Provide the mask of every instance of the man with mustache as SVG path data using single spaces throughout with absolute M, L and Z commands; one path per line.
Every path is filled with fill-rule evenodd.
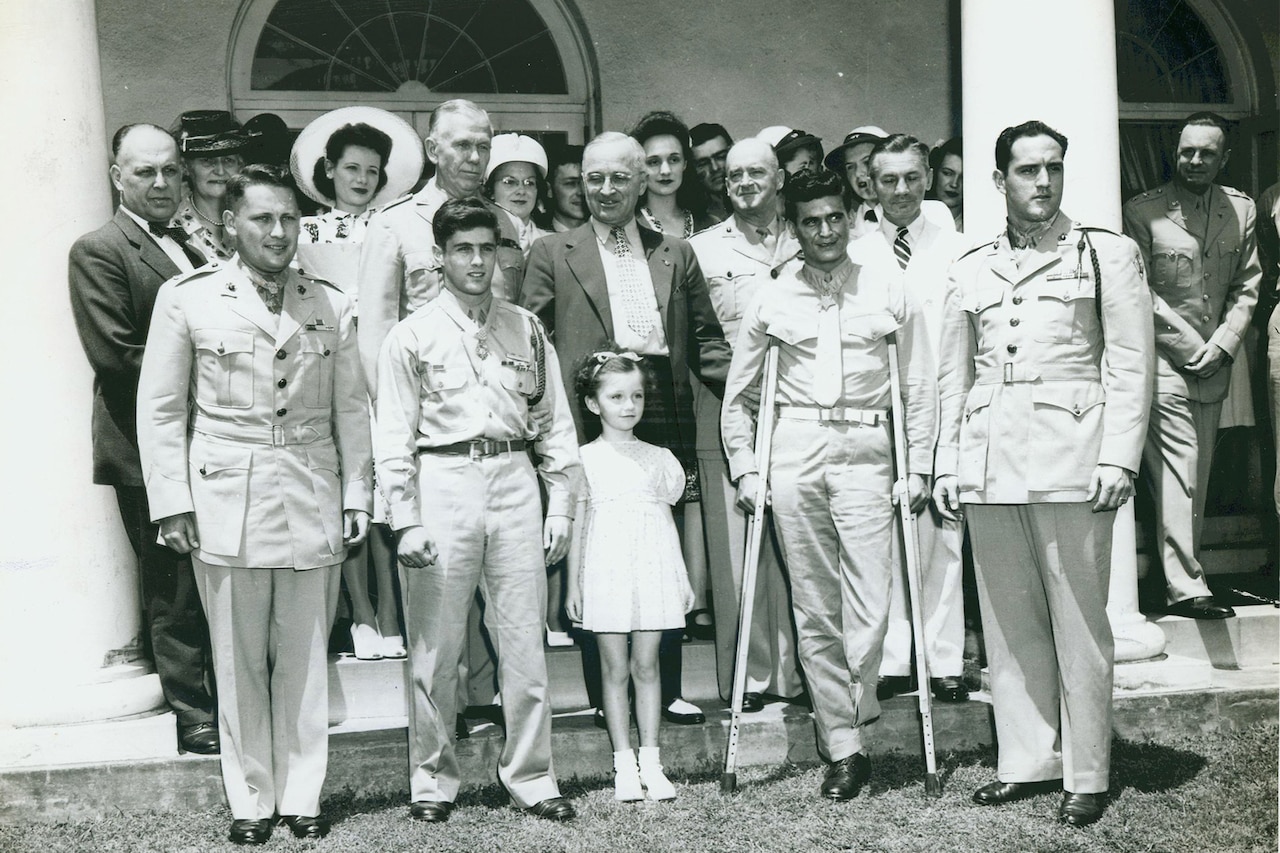
M 887 620 L 892 572 L 893 490 L 888 335 L 895 334 L 901 353 L 909 472 L 898 472 L 907 482 L 908 499 L 918 511 L 927 501 L 936 419 L 936 392 L 933 364 L 920 312 L 904 291 L 896 268 L 877 261 L 854 263 L 848 255 L 848 217 L 842 180 L 830 173 L 792 176 L 783 190 L 786 219 L 804 257 L 786 266 L 770 286 L 759 289 L 741 320 L 724 397 L 722 434 L 731 476 L 737 483 L 739 505 L 752 512 L 761 474 L 768 474 L 775 524 L 790 577 L 799 654 L 812 700 L 819 752 L 829 764 L 819 793 L 834 801 L 851 800 L 870 779 L 870 761 L 864 751 L 864 728 L 880 715 L 875 690 Z M 771 468 L 761 473 L 754 450 L 754 403 L 771 339 L 779 346 L 776 420 Z
M 1214 183 L 1229 157 L 1225 120 L 1213 113 L 1196 113 L 1184 122 L 1175 153 L 1175 173 L 1171 182 L 1133 198 L 1124 206 L 1124 230 L 1140 247 L 1150 275 L 1156 339 L 1156 386 L 1145 453 L 1146 482 L 1155 500 L 1160 559 L 1165 573 L 1168 613 L 1198 619 L 1220 619 L 1234 616 L 1234 610 L 1211 596 L 1199 558 L 1205 502 L 1222 402 L 1228 393 L 1232 366 L 1258 300 L 1261 270 L 1257 252 L 1255 204 L 1243 192 Z

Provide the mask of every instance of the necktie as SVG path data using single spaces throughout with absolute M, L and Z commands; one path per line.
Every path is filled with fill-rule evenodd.
M 877 215 L 874 209 L 869 209 L 865 212 L 864 217 L 865 221 L 872 223 L 877 223 L 878 219 Z
M 761 244 L 765 247 L 771 258 L 776 251 L 776 239 L 772 234 L 768 228 L 755 228 L 756 231 L 761 240 Z
M 152 235 L 159 239 L 167 236 L 175 242 L 196 268 L 205 264 L 205 258 L 201 255 L 188 244 L 188 234 L 183 228 L 155 222 L 148 222 L 148 226 Z
M 911 249 L 909 241 L 908 230 L 907 226 L 902 226 L 897 229 L 897 234 L 893 244 L 894 252 L 900 267 L 905 270 L 911 258 Z
M 641 337 L 647 339 L 654 326 L 652 311 L 643 291 L 643 285 L 635 268 L 636 262 L 624 230 L 616 226 L 611 229 L 610 234 L 614 242 L 613 249 L 621 279 L 623 301 L 628 327 Z
M 834 407 L 840 398 L 843 390 L 843 369 L 840 333 L 838 294 L 820 294 L 817 343 L 815 353 L 813 397 L 816 404 L 824 408 Z
M 280 282 L 254 278 L 254 285 L 270 312 L 277 315 L 281 313 L 283 292 Z

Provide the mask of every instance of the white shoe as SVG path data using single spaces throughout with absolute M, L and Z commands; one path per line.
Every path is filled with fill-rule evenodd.
M 614 799 L 623 802 L 631 802 L 643 800 L 645 796 L 634 752 L 630 750 L 614 752 L 615 791 Z
M 675 798 L 676 792 L 674 786 L 665 775 L 658 758 L 658 748 L 641 747 L 640 753 L 639 772 L 640 779 L 647 791 L 648 799 L 656 801 L 671 800 Z
M 546 644 L 550 647 L 566 647 L 574 645 L 574 641 L 567 632 L 547 629 L 546 634 Z
M 382 649 L 383 639 L 376 629 L 370 625 L 353 623 L 350 630 L 353 643 L 354 654 L 357 659 L 369 661 L 382 659 L 383 655 Z
M 403 637 L 399 635 L 387 636 L 382 638 L 382 656 L 386 659 L 402 659 L 407 657 L 407 652 Z

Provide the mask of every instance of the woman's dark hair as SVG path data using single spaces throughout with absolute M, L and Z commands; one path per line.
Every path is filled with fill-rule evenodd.
M 623 349 L 613 342 L 608 342 L 597 351 L 586 356 L 580 363 L 574 375 L 574 391 L 580 401 L 593 397 L 598 391 L 605 377 L 612 374 L 640 373 L 646 394 L 652 392 L 655 382 L 652 368 L 642 357 Z
M 346 124 L 331 134 L 326 144 L 324 158 L 317 159 L 313 169 L 313 183 L 320 194 L 327 198 L 336 200 L 336 190 L 332 179 L 326 175 L 325 162 L 327 160 L 336 166 L 348 147 L 363 147 L 374 151 L 380 157 L 380 171 L 378 184 L 374 194 L 383 189 L 388 179 L 386 168 L 392 148 L 392 140 L 386 133 L 366 123 Z
M 673 135 L 680 143 L 685 163 L 685 173 L 676 195 L 676 202 L 679 207 L 699 218 L 706 214 L 708 203 L 705 190 L 694 169 L 689 130 L 685 124 L 670 111 L 653 111 L 643 115 L 628 133 L 643 146 L 646 141 L 656 136 Z M 642 192 L 640 204 L 646 195 Z

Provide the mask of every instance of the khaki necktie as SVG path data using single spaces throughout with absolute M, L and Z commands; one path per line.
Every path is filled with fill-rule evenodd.
M 635 267 L 636 261 L 624 230 L 616 226 L 611 229 L 610 234 L 613 240 L 613 250 L 621 278 L 623 302 L 628 327 L 642 338 L 647 339 L 654 326 L 653 315 L 649 302 L 645 297 L 644 286 Z
M 820 295 L 817 343 L 815 355 L 813 396 L 815 404 L 824 408 L 834 407 L 839 400 L 843 390 L 843 371 L 838 294 Z

